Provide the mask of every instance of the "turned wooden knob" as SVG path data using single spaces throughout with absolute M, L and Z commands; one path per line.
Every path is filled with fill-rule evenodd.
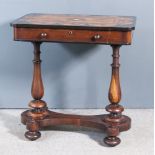
M 47 33 L 44 32 L 40 34 L 40 36 L 43 40 L 44 39 L 47 37 Z
M 97 34 L 92 37 L 92 41 L 96 41 L 100 39 L 101 37 L 101 35 Z

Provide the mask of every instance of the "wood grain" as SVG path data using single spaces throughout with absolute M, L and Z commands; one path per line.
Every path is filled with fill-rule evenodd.
M 115 46 L 117 45 L 113 46 L 112 45 L 113 51 L 113 56 L 112 54 L 113 60 L 113 62 L 111 66 L 112 66 L 112 74 L 110 86 L 109 91 L 109 99 L 112 104 L 116 104 L 120 102 L 121 98 L 121 89 L 120 85 L 119 72 L 119 68 L 120 64 L 119 63 L 119 59 L 120 55 L 119 54 L 119 50 L 120 46 Z
M 130 31 L 121 32 L 115 31 L 103 31 L 85 30 L 79 30 L 61 29 L 50 29 L 44 28 L 46 29 L 36 28 L 14 28 L 14 39 L 18 41 L 32 41 L 51 42 L 70 42 L 87 43 L 98 44 L 96 43 L 105 44 L 131 44 L 132 38 L 132 32 Z M 96 35 L 100 35 L 100 38 L 98 39 L 94 39 L 94 38 Z M 46 34 L 47 35 L 43 37 L 42 34 Z
M 37 118 L 32 121 L 30 118 L 30 112 L 29 110 L 24 112 L 21 115 L 23 124 L 27 125 L 27 128 L 29 131 L 25 133 L 26 138 L 27 138 L 30 140 L 35 140 L 39 138 L 40 138 L 41 135 L 39 131 L 40 129 L 44 129 L 45 127 L 63 125 L 73 125 L 78 127 L 82 126 L 86 127 L 99 129 L 107 133 L 109 137 L 106 137 L 104 140 L 107 145 L 111 146 L 115 146 L 119 144 L 120 143 L 120 139 L 117 136 L 120 132 L 125 131 L 127 131 L 131 126 L 131 119 L 128 117 L 123 115 L 121 121 L 117 123 L 113 122 L 109 122 L 105 121 L 107 117 L 110 117 L 107 115 L 98 115 L 88 116 L 65 114 L 55 112 L 51 111 L 48 111 L 48 116 L 44 117 L 44 119 L 39 119 Z M 111 139 L 108 138 L 111 137 Z
M 125 31 L 134 30 L 135 28 L 135 24 L 136 18 L 132 16 L 112 16 L 92 15 L 75 15 L 49 14 L 28 14 L 18 19 L 11 23 L 12 26 L 17 27 L 29 27 L 50 28 L 67 28 L 72 29 L 70 28 L 77 29 L 90 29 L 111 30 L 120 30 Z
M 121 131 L 125 131 L 129 129 L 131 125 L 131 120 L 129 117 L 122 115 L 124 108 L 119 103 L 121 99 L 121 91 L 119 75 L 119 48 L 123 45 L 127 45 L 131 44 L 132 40 L 132 32 L 135 28 L 135 24 L 136 18 L 129 16 L 98 16 L 94 15 L 90 16 L 86 15 L 67 15 L 45 14 L 29 14 L 18 19 L 11 23 L 14 29 L 14 40 L 19 41 L 28 41 L 33 43 L 34 47 L 34 69 L 32 87 L 32 94 L 33 100 L 29 104 L 31 109 L 22 113 L 22 121 L 26 126 L 28 131 L 25 133 L 25 137 L 30 140 L 34 140 L 38 139 L 41 135 L 40 130 L 45 127 L 56 125 L 70 125 L 83 126 L 95 128 L 103 130 L 107 133 L 107 137 L 103 138 L 105 143 L 110 146 L 115 146 L 119 144 L 121 140 L 117 136 Z M 113 54 L 112 73 L 109 91 L 109 100 L 111 104 L 105 107 L 109 114 L 93 116 L 85 116 L 75 115 L 61 114 L 53 112 L 48 110 L 46 102 L 42 100 L 44 93 L 44 88 L 41 73 L 40 45 L 40 44 L 43 42 L 59 42 L 80 43 L 103 44 L 111 45 L 113 50 Z

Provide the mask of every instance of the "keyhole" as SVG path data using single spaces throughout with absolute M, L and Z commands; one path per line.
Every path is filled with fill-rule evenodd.
M 72 35 L 74 33 L 71 31 L 69 31 L 69 35 Z

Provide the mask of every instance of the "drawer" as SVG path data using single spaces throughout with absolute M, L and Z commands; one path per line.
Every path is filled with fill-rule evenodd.
M 44 29 L 38 28 L 40 29 L 26 28 L 14 28 L 14 38 L 15 40 L 24 41 L 33 41 L 52 42 L 71 42 L 88 43 L 92 43 L 111 44 L 131 44 L 131 31 L 104 31 L 86 30 L 80 30 L 62 29 Z

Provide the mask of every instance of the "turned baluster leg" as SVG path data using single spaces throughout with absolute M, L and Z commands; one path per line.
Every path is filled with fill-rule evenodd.
M 112 68 L 112 74 L 110 86 L 109 91 L 109 100 L 111 104 L 107 106 L 106 107 L 106 111 L 110 112 L 109 113 L 107 117 L 106 116 L 106 121 L 109 122 L 110 126 L 107 129 L 108 138 L 107 136 L 104 140 L 104 142 L 107 144 L 111 146 L 114 146 L 119 144 L 120 143 L 120 139 L 116 136 L 119 134 L 119 129 L 116 124 L 121 122 L 123 118 L 121 114 L 123 112 L 124 108 L 120 105 L 118 103 L 120 102 L 121 98 L 121 90 L 119 76 L 119 65 L 120 67 L 119 60 L 119 51 L 120 45 L 112 45 L 113 51 L 113 56 L 112 54 L 113 59 Z
M 28 131 L 25 133 L 25 137 L 29 139 L 30 140 L 34 140 L 38 139 L 41 135 L 39 131 L 39 125 L 37 122 L 37 120 L 43 119 L 44 117 L 48 115 L 48 113 L 47 106 L 45 101 L 41 100 L 44 94 L 44 88 L 41 75 L 41 70 L 40 49 L 41 42 L 33 42 L 34 50 L 34 61 L 33 59 L 34 67 L 33 77 L 31 93 L 34 100 L 32 100 L 29 104 L 30 108 L 31 106 L 31 111 L 30 109 L 28 114 L 29 118 L 29 119 L 26 124 L 27 126 Z

